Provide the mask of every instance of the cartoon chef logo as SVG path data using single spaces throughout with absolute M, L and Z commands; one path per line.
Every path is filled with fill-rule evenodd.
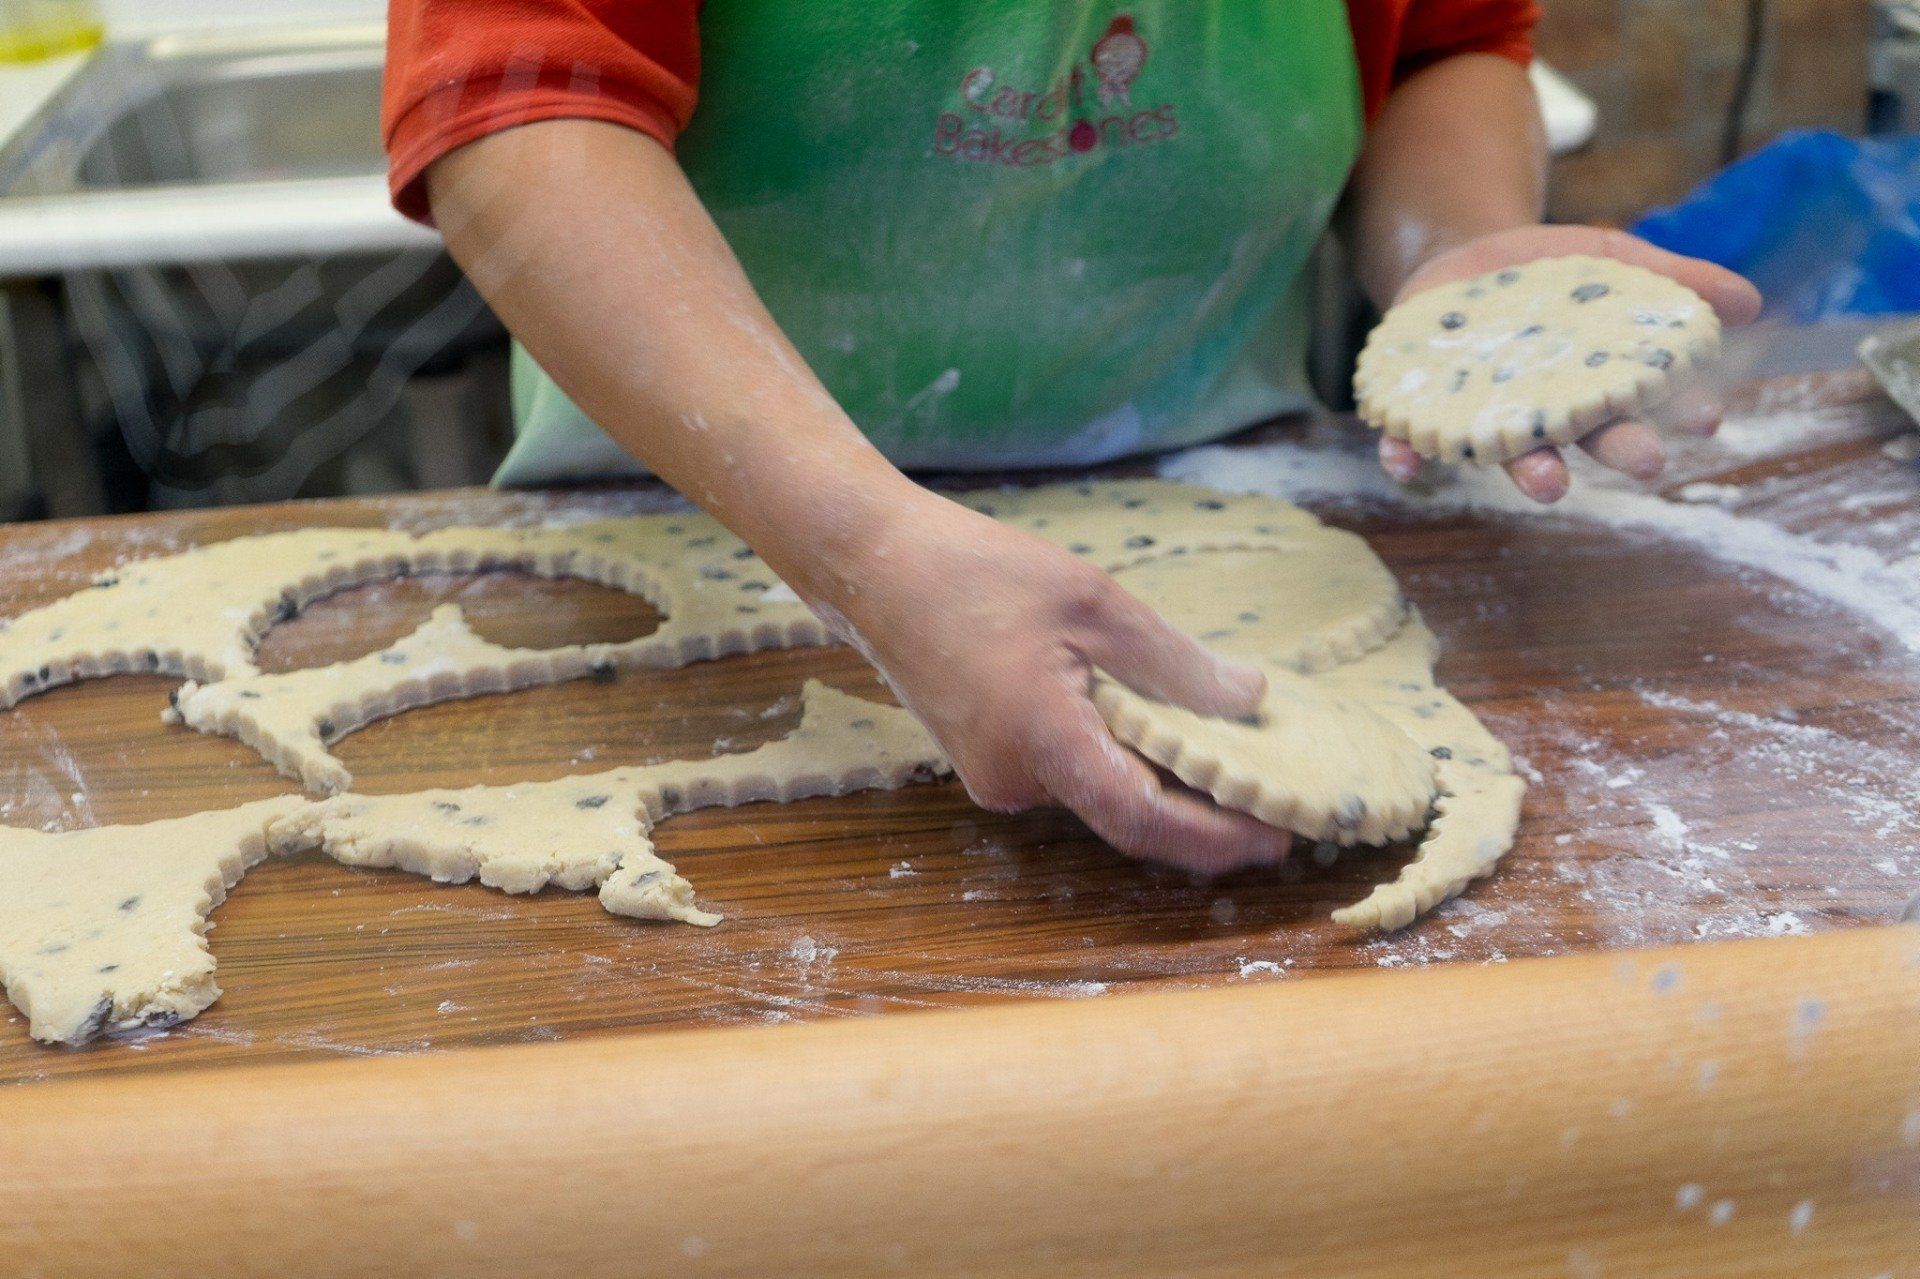
M 1103 107 L 1130 104 L 1130 88 L 1144 66 L 1148 53 L 1147 42 L 1137 34 L 1131 15 L 1121 14 L 1112 20 L 1104 35 L 1092 45 L 1090 60 L 1099 82 L 1099 97 Z
M 1017 167 L 1047 166 L 1074 157 L 1170 141 L 1181 132 L 1177 108 L 1171 100 L 1136 106 L 1131 96 L 1150 52 L 1131 13 L 1115 15 L 1084 55 L 1069 60 L 1065 73 L 1046 83 L 1022 83 L 991 65 L 973 66 L 956 85 L 958 100 L 937 115 L 930 155 L 966 162 Z

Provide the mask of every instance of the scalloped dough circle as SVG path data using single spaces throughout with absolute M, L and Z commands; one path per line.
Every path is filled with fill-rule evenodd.
M 1095 702 L 1115 737 L 1222 805 L 1310 839 L 1343 845 L 1387 843 L 1406 836 L 1423 824 L 1435 795 L 1433 758 L 1391 722 L 1360 703 L 1332 694 L 1307 678 L 1272 669 L 1258 720 L 1252 724 L 1201 716 L 1185 709 L 1150 700 L 1106 679 L 1096 685 Z
M 1257 723 L 1243 723 L 1203 716 L 1147 698 L 1104 676 L 1096 686 L 1095 702 L 1116 738 L 1217 802 L 1308 838 L 1345 845 L 1385 843 L 1404 837 L 1423 824 L 1435 794 L 1433 759 L 1400 729 L 1356 699 L 1334 695 L 1305 675 L 1331 669 L 1377 650 L 1401 628 L 1408 611 L 1391 573 L 1358 536 L 1317 525 L 1299 532 L 1289 546 L 1218 550 L 1160 557 L 1116 572 L 1115 579 L 1174 624 L 1216 650 L 1267 667 L 1268 691 Z
M 1361 418 L 1426 457 L 1494 465 L 1541 447 L 1567 445 L 1610 420 L 1651 407 L 1668 395 L 1677 376 L 1718 353 L 1721 327 L 1711 307 L 1700 296 L 1664 275 L 1612 259 L 1578 255 L 1543 259 L 1420 291 L 1390 309 L 1370 336 L 1357 364 L 1354 386 Z

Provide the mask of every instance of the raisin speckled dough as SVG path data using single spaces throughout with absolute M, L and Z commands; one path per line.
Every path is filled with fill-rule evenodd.
M 1611 420 L 1643 410 L 1666 398 L 1679 374 L 1718 354 L 1720 329 L 1717 317 L 1705 300 L 1666 276 L 1612 259 L 1572 256 L 1540 260 L 1420 291 L 1389 310 L 1361 353 L 1353 385 L 1362 419 L 1428 458 L 1496 464 L 1544 446 L 1567 445 Z
M 28 1017 L 33 1038 L 74 1045 L 111 1031 L 174 1025 L 197 1015 L 220 995 L 206 938 L 210 914 L 251 866 L 268 856 L 270 824 L 298 810 L 305 801 L 291 796 L 137 826 L 102 827 L 55 834 L 0 827 L 0 973 L 8 998 Z
M 1366 542 L 1275 499 L 1219 494 L 1154 481 L 1033 489 L 991 498 L 991 515 L 1041 533 L 1113 570 L 1117 581 L 1186 631 L 1221 651 L 1266 666 L 1272 691 L 1263 723 L 1246 725 L 1199 717 L 1140 696 L 1102 675 L 1096 682 L 1096 704 L 1116 736 L 1222 803 L 1334 843 L 1363 843 L 1422 830 L 1413 862 L 1358 903 L 1334 912 L 1335 921 L 1362 928 L 1398 928 L 1491 873 L 1514 840 L 1524 789 L 1505 749 L 1466 708 L 1433 682 L 1438 645 Z M 1303 757 L 1302 740 L 1326 747 L 1327 760 Z M 1138 558 L 1117 562 L 1109 549 L 1133 547 Z
M 336 739 L 375 719 L 434 701 L 689 662 L 761 648 L 830 642 L 826 630 L 745 545 L 703 514 L 635 515 L 530 530 L 451 527 L 424 533 L 326 527 L 240 539 L 118 566 L 88 589 L 0 624 L 0 705 L 71 680 L 131 669 L 189 676 L 166 713 L 173 722 L 236 736 L 314 791 L 339 793 L 351 780 L 329 748 Z M 1471 715 L 1432 683 L 1432 640 L 1407 608 L 1391 575 L 1362 541 L 1283 501 L 1156 481 L 1118 481 L 971 493 L 961 499 L 985 514 L 1048 539 L 1105 570 L 1204 642 L 1270 667 L 1276 686 L 1300 693 L 1261 728 L 1192 722 L 1101 677 L 1096 699 L 1116 734 L 1152 758 L 1175 761 L 1196 786 L 1316 837 L 1364 842 L 1407 834 L 1436 812 L 1412 865 L 1337 919 L 1374 926 L 1399 926 L 1492 868 L 1511 843 L 1521 788 L 1499 747 Z M 645 595 L 666 617 L 655 633 L 626 643 L 518 651 L 475 637 L 451 606 L 387 649 L 336 666 L 264 675 L 252 659 L 259 636 L 315 599 L 349 586 L 420 572 L 501 568 L 590 580 Z M 378 802 L 347 796 L 318 831 L 345 856 L 515 885 L 549 862 L 504 838 L 506 823 L 456 818 L 441 805 L 466 805 L 457 791 Z M 605 867 L 610 849 L 572 815 L 612 814 L 555 782 L 556 829 L 584 832 L 551 848 L 552 864 L 574 877 Z M 636 871 L 619 906 L 599 883 L 610 909 L 681 916 L 692 908 L 679 882 L 649 864 Z M 1352 681 L 1395 655 L 1391 682 Z M 1318 760 L 1299 744 L 1339 743 Z M 1459 332 L 1472 330 L 1474 312 L 1463 302 Z M 1449 769 L 1442 751 L 1480 764 Z
M 1288 549 L 1235 550 L 1160 559 L 1116 573 L 1116 579 L 1175 624 L 1219 651 L 1267 667 L 1268 692 L 1257 722 L 1243 723 L 1208 717 L 1150 700 L 1106 678 L 1096 686 L 1096 704 L 1117 738 L 1223 805 L 1313 840 L 1374 846 L 1402 838 L 1423 824 L 1434 797 L 1434 761 L 1409 736 L 1361 702 L 1333 695 L 1310 677 L 1375 651 L 1402 628 L 1408 609 L 1393 577 L 1357 536 L 1320 526 Z

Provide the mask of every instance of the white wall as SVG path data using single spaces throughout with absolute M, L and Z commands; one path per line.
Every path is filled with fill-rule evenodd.
M 384 22 L 385 0 L 95 0 L 110 32 L 117 34 L 144 34 L 158 31 L 187 30 L 244 25 L 268 25 L 294 23 Z

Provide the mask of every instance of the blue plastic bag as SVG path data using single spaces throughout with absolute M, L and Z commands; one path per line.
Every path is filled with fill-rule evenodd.
M 1672 207 L 1649 214 L 1631 229 L 1646 240 L 1674 251 L 1714 261 L 1750 277 L 1766 297 L 1768 315 L 1805 322 L 1831 316 L 1920 312 L 1920 135 L 1902 135 L 1856 140 L 1826 130 L 1785 134 L 1766 147 L 1717 174 Z

